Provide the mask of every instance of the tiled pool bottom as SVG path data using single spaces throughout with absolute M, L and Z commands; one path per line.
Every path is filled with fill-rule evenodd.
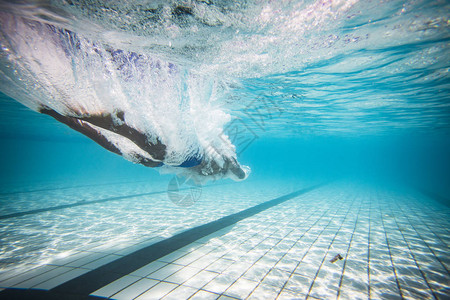
M 448 246 L 450 242 L 450 209 L 418 193 L 409 191 L 395 192 L 378 189 L 363 188 L 337 182 L 310 191 L 237 221 L 149 263 L 145 263 L 147 257 L 142 259 L 142 267 L 111 281 L 92 291 L 91 295 L 120 299 L 334 299 L 446 299 L 450 297 L 450 283 Z M 161 227 L 167 220 L 158 219 L 157 214 L 146 216 L 157 221 L 145 223 L 130 233 L 136 243 L 126 239 L 107 244 L 101 241 L 90 243 L 68 254 L 65 258 L 50 261 L 43 265 L 29 264 L 26 272 L 9 271 L 2 274 L 0 286 L 61 291 L 64 282 L 85 276 L 91 272 L 131 255 L 140 249 L 150 247 L 186 229 L 213 221 L 252 207 L 258 204 L 292 192 L 290 188 L 271 190 L 262 188 L 251 190 L 221 186 L 204 189 L 202 198 L 216 199 L 216 201 L 200 203 L 195 209 L 199 214 L 189 215 L 179 222 L 184 210 L 171 209 L 178 219 L 170 219 L 162 203 L 158 214 L 178 226 L 161 232 Z M 142 202 L 130 200 L 107 204 L 112 212 L 98 213 L 115 227 L 122 228 L 125 222 L 134 222 L 126 208 Z M 75 212 L 63 212 L 71 208 L 47 214 L 89 215 L 92 204 L 76 208 Z M 217 195 L 227 190 L 233 202 L 217 202 Z M 124 223 L 111 222 L 119 218 L 121 211 L 125 216 Z M 343 258 L 333 263 L 329 260 L 339 254 Z M 142 228 L 153 228 L 154 232 L 145 234 Z M 97 235 L 102 231 L 92 225 Z M 105 229 L 109 238 L 115 234 Z M 23 222 L 34 216 L 23 216 Z M 218 209 L 218 203 L 224 208 Z

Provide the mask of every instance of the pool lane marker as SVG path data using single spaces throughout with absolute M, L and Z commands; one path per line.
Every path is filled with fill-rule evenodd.
M 90 295 L 86 296 L 67 294 L 69 293 L 63 293 L 63 294 L 45 290 L 31 289 L 8 288 L 0 292 L 0 299 L 11 300 L 104 300 L 107 298 L 95 296 Z
M 74 207 L 84 205 L 99 203 L 110 201 L 128 199 L 128 198 L 145 196 L 163 193 L 167 191 L 157 191 L 153 192 L 137 194 L 121 196 L 107 198 L 95 200 L 87 201 L 82 200 L 74 203 L 56 206 L 38 209 L 23 212 L 19 212 L 0 216 L 0 220 L 28 215 L 57 210 Z
M 242 211 L 228 216 L 223 217 L 215 221 L 186 230 L 169 238 L 136 251 L 130 254 L 64 283 L 50 290 L 49 293 L 86 296 L 124 276 L 129 274 L 150 263 L 215 232 L 220 230 L 275 206 L 325 185 L 326 184 L 320 184 L 311 187 L 305 188 L 265 202 Z
M 136 194 L 120 196 L 88 201 L 82 200 L 74 203 L 56 206 L 38 209 L 27 211 L 8 214 L 4 215 L 0 215 L 0 220 L 17 217 L 45 212 L 59 210 L 74 207 L 85 205 L 100 203 L 111 201 L 122 200 L 130 198 L 166 193 L 167 193 L 167 190 L 162 191 L 157 191 L 145 193 Z M 207 185 L 201 188 L 210 187 L 221 185 L 227 185 L 231 183 L 223 183 L 221 184 Z M 191 189 L 188 187 L 186 188 L 180 188 L 179 191 Z
M 89 184 L 85 184 L 69 186 L 65 186 L 56 188 L 45 188 L 30 190 L 23 190 L 4 192 L 0 192 L 0 197 L 11 195 L 24 194 L 35 193 L 53 191 L 65 190 L 83 188 L 97 187 L 102 186 L 115 185 L 130 184 L 148 182 L 148 180 L 141 180 L 139 181 L 127 181 L 109 182 L 105 183 Z

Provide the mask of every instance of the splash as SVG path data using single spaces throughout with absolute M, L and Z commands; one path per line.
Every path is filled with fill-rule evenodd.
M 237 163 L 236 146 L 224 132 L 227 123 L 235 117 L 260 136 L 266 132 L 281 136 L 330 133 L 339 134 L 382 133 L 393 129 L 448 128 L 448 74 L 449 4 L 441 1 L 371 1 L 367 0 L 261 1 L 194 0 L 186 1 L 52 1 L 1 2 L 0 90 L 36 111 L 44 111 L 76 129 L 94 137 L 108 149 L 136 163 L 159 167 L 162 172 L 193 173 L 208 177 L 246 177 L 247 169 Z M 259 119 L 261 103 L 251 104 L 268 97 L 267 109 L 282 111 L 284 116 L 267 120 L 264 128 L 250 121 Z
M 248 177 L 249 168 L 238 165 L 235 148 L 221 129 L 231 118 L 221 107 L 219 99 L 220 79 L 198 73 L 154 55 L 116 49 L 106 44 L 97 42 L 71 31 L 48 24 L 9 14 L 1 13 L 2 47 L 1 90 L 33 110 L 49 115 L 91 138 L 105 148 L 122 156 L 130 161 L 152 167 L 160 167 L 161 171 L 193 176 L 199 180 L 228 177 L 239 181 Z

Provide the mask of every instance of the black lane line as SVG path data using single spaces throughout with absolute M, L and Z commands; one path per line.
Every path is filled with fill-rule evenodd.
M 121 200 L 129 198 L 144 196 L 159 194 L 167 192 L 167 190 L 163 191 L 159 191 L 144 193 L 128 195 L 113 197 L 95 200 L 89 201 L 84 201 L 84 200 L 74 203 L 50 207 L 27 211 L 23 212 L 19 212 L 5 215 L 0 215 L 0 220 L 5 219 L 33 214 L 63 209 L 73 207 L 92 204 L 105 202 L 110 201 Z M 219 184 L 203 186 L 202 188 L 204 188 L 216 186 L 230 184 L 226 183 L 224 184 Z M 177 191 L 181 191 L 185 190 L 190 189 L 190 187 L 185 188 L 181 188 Z
M 326 184 L 321 184 L 302 189 L 292 193 L 276 198 L 234 214 L 222 218 L 200 226 L 187 230 L 172 237 L 136 251 L 130 254 L 64 283 L 50 290 L 51 292 L 86 296 L 99 289 L 128 274 L 156 260 L 181 248 L 195 241 L 215 232 L 284 202 L 318 188 Z
M 63 294 L 51 291 L 32 289 L 24 289 L 8 288 L 0 293 L 0 299 L 11 300 L 97 300 L 106 299 L 106 298 L 95 296 L 90 295 L 84 296 L 67 294 Z
M 115 182 L 106 183 L 92 184 L 79 185 L 71 186 L 66 186 L 58 188 L 47 188 L 31 190 L 19 191 L 6 192 L 2 192 L 0 193 L 0 197 L 5 196 L 19 194 L 23 194 L 39 192 L 55 191 L 60 190 L 83 188 L 102 186 L 113 185 L 129 184 L 147 182 L 149 181 L 140 180 L 142 181 Z
M 109 201 L 120 200 L 128 198 L 144 196 L 148 195 L 161 194 L 167 191 L 157 191 L 155 192 L 144 193 L 138 194 L 129 195 L 114 197 L 106 198 L 97 200 L 87 201 L 80 201 L 75 203 L 45 208 L 33 210 L 22 212 L 14 213 L 0 216 L 0 220 L 5 219 L 33 214 L 63 209 L 78 206 L 105 202 Z

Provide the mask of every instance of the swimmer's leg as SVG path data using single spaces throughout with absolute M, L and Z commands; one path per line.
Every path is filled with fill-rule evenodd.
M 124 112 L 118 111 L 114 116 L 108 113 L 106 114 L 91 115 L 79 117 L 76 118 L 90 123 L 101 128 L 111 131 L 127 138 L 130 140 L 143 150 L 147 152 L 150 156 L 156 160 L 163 161 L 165 157 L 166 153 L 166 146 L 162 144 L 158 137 L 155 142 L 151 142 L 146 135 L 131 127 L 126 124 L 124 118 Z M 116 120 L 113 120 L 115 116 Z
M 112 143 L 97 130 L 91 126 L 89 122 L 84 121 L 74 117 L 66 116 L 62 115 L 55 111 L 47 107 L 42 107 L 39 112 L 50 116 L 60 122 L 65 124 L 71 128 L 83 134 L 91 139 L 104 148 L 114 153 L 122 156 L 122 152 Z M 133 152 L 133 157 L 141 164 L 148 167 L 157 167 L 161 165 L 161 162 L 151 160 L 145 157 L 143 157 Z

